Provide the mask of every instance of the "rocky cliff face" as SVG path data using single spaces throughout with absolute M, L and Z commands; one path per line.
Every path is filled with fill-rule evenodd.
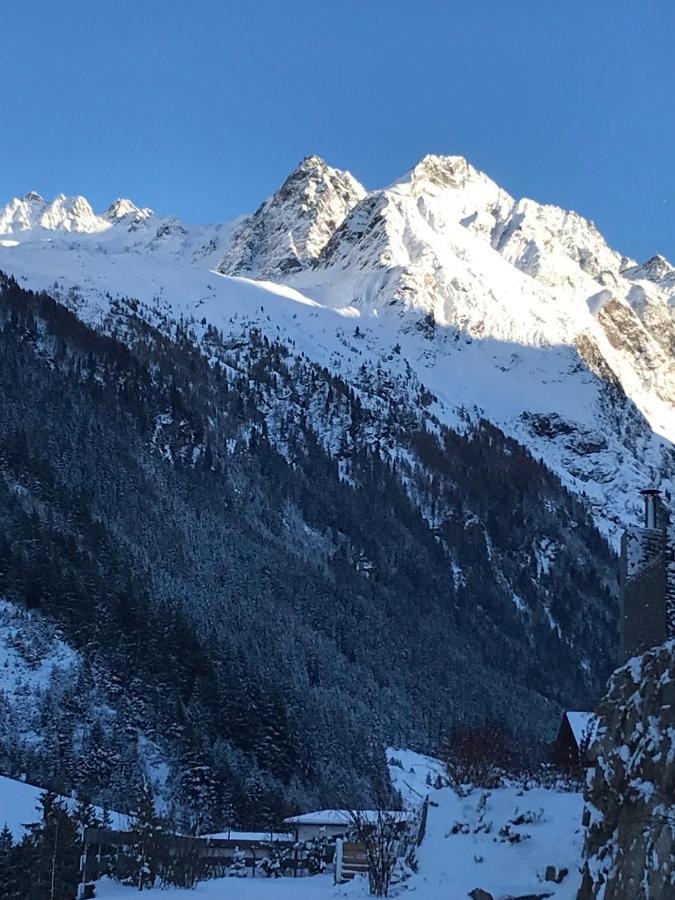
M 675 897 L 675 641 L 671 641 L 633 660 L 613 675 L 608 694 L 599 708 L 600 722 L 598 737 L 591 751 L 597 760 L 587 785 L 585 821 L 587 827 L 583 881 L 577 900 L 664 900 Z

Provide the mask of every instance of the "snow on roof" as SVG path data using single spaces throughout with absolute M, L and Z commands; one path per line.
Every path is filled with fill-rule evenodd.
M 581 711 L 567 711 L 565 714 L 574 736 L 577 745 L 580 746 L 585 739 L 592 739 L 597 727 L 598 721 L 597 717 L 594 713 Z
M 291 842 L 295 840 L 295 835 L 291 833 L 280 833 L 239 831 L 230 830 L 222 832 L 204 835 L 201 836 L 206 839 L 239 841 L 257 841 L 261 843 L 266 843 L 279 841 L 284 842 Z
M 374 824 L 378 821 L 379 812 L 375 810 L 359 810 L 354 813 L 349 810 L 343 810 L 325 809 L 283 819 L 283 825 L 313 825 L 320 826 L 351 825 L 354 820 L 354 814 L 358 815 L 365 823 Z M 382 815 L 389 817 L 394 817 L 395 821 L 400 822 L 406 821 L 411 815 L 409 811 L 394 810 L 390 811 L 382 811 Z

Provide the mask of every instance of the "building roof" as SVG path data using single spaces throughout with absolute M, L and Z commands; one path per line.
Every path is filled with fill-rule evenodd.
M 585 740 L 589 741 L 593 739 L 598 723 L 598 718 L 594 713 L 581 711 L 567 711 L 565 715 L 569 724 L 578 747 L 580 747 Z
M 377 824 L 379 814 L 389 817 L 393 817 L 395 821 L 402 822 L 407 821 L 411 814 L 409 811 L 384 811 L 380 812 L 373 810 L 359 810 L 354 812 L 347 810 L 325 809 L 283 819 L 283 825 L 340 826 L 338 825 L 351 826 L 354 821 L 354 815 L 358 815 L 363 821 L 369 824 Z
M 294 841 L 295 836 L 289 833 L 249 832 L 229 830 L 223 832 L 210 834 L 200 836 L 206 839 L 239 841 L 246 842 L 257 841 L 261 843 L 269 843 L 274 841 L 289 842 Z

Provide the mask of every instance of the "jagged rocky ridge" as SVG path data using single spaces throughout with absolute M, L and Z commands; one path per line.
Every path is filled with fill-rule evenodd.
M 488 422 L 467 424 L 463 434 L 446 428 L 432 412 L 433 397 L 412 375 L 397 382 L 384 370 L 365 369 L 353 385 L 241 320 L 226 334 L 192 320 L 150 327 L 151 312 L 136 301 L 111 303 L 102 334 L 86 326 L 62 304 L 4 279 L 0 304 L 0 473 L 0 595 L 53 621 L 78 658 L 78 677 L 48 690 L 39 724 L 5 697 L 0 744 L 3 767 L 66 791 L 76 789 L 123 808 L 146 768 L 167 801 L 187 817 L 197 809 L 217 828 L 233 806 L 239 823 L 251 826 L 300 805 L 341 803 L 346 796 L 367 798 L 385 774 L 382 748 L 387 742 L 437 749 L 445 730 L 458 720 L 503 718 L 535 756 L 554 731 L 562 706 L 588 706 L 599 693 L 616 645 L 614 559 L 583 508 L 546 467 Z
M 586 833 L 583 880 L 578 900 L 624 900 L 629 897 L 641 900 L 662 900 L 675 894 L 675 642 L 671 641 L 631 661 L 613 675 L 608 692 L 598 709 L 599 723 L 597 736 L 591 748 L 596 765 L 590 772 L 586 795 Z

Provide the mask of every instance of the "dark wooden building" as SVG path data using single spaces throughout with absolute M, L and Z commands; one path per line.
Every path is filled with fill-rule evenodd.
M 569 711 L 564 713 L 557 736 L 552 746 L 552 761 L 558 766 L 571 769 L 590 766 L 592 762 L 588 751 L 597 727 L 597 719 L 594 713 L 578 711 Z

